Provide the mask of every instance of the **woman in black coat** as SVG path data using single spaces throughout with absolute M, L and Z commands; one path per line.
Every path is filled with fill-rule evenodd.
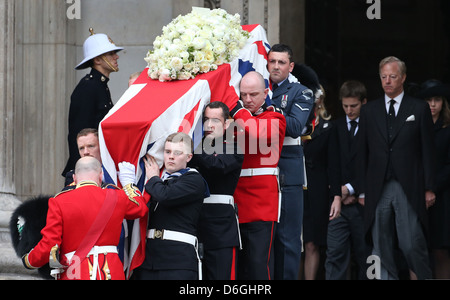
M 436 183 L 434 191 L 436 195 L 436 200 L 435 205 L 429 208 L 429 219 L 430 245 L 432 256 L 434 263 L 434 277 L 437 279 L 450 279 L 450 107 L 447 99 L 450 99 L 450 87 L 443 84 L 436 80 L 429 80 L 424 83 L 418 96 L 429 103 L 434 124 L 437 163 L 436 174 Z
M 307 185 L 304 190 L 304 208 L 303 231 L 303 238 L 305 249 L 304 275 L 306 280 L 312 280 L 316 279 L 320 263 L 320 250 L 324 250 L 326 246 L 327 236 L 327 231 L 329 220 L 339 216 L 341 204 L 341 190 L 339 176 L 339 155 L 337 137 L 334 124 L 327 115 L 324 105 L 324 94 L 315 102 L 315 109 L 311 127 L 313 129 L 311 135 L 304 139 L 304 147 L 305 167 L 307 178 Z

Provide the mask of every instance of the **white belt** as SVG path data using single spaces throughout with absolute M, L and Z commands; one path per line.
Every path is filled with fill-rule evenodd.
M 98 269 L 99 269 L 98 259 L 98 255 L 101 254 L 107 255 L 109 253 L 118 253 L 117 246 L 94 246 L 87 255 L 86 257 L 93 256 L 93 261 L 92 272 L 90 275 L 90 279 L 92 280 L 96 280 L 97 270 Z M 75 253 L 75 251 L 65 254 L 66 258 L 70 261 Z
M 213 194 L 209 197 L 204 199 L 204 204 L 226 204 L 234 206 L 234 197 L 230 195 L 223 195 Z
M 258 168 L 254 169 L 245 169 L 241 170 L 240 178 L 241 177 L 245 177 L 260 176 L 269 175 L 278 176 L 279 174 L 279 169 L 277 168 Z
M 204 199 L 204 204 L 218 204 L 231 205 L 234 209 L 234 197 L 230 195 L 223 195 L 213 194 L 209 197 Z M 239 241 L 241 251 L 242 249 L 241 235 L 240 233 L 238 216 L 236 213 L 236 219 L 238 231 Z
M 173 231 L 167 230 L 162 230 L 150 229 L 147 234 L 147 238 L 151 239 L 155 239 L 168 240 L 177 241 L 187 243 L 192 245 L 195 247 L 197 244 L 197 238 L 193 235 L 180 232 Z
M 279 168 L 259 168 L 255 169 L 245 169 L 241 170 L 241 173 L 240 177 L 244 177 L 261 176 L 268 175 L 277 176 L 277 180 L 279 197 L 279 202 L 278 209 L 279 207 L 278 216 L 278 222 L 280 221 L 281 211 L 281 200 L 282 196 L 281 189 L 278 176 L 279 176 Z
M 301 137 L 295 138 L 295 139 L 291 137 L 286 136 L 283 143 L 283 146 L 297 146 L 301 145 Z
M 189 234 L 175 231 L 150 229 L 147 233 L 147 238 L 152 239 L 170 240 L 175 241 L 187 243 L 195 247 L 198 261 L 198 266 L 199 280 L 202 280 L 202 263 L 198 251 L 198 241 L 196 236 Z

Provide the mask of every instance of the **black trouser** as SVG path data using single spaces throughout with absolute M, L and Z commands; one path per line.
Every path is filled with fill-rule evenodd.
M 243 249 L 239 253 L 238 257 L 237 280 L 272 280 L 274 272 L 274 261 L 273 257 L 274 247 L 274 237 L 276 226 L 276 222 L 251 222 L 253 223 L 240 224 L 240 229 Z
M 229 247 L 230 248 L 213 249 L 205 250 L 203 260 L 202 258 L 203 276 L 203 280 L 232 280 L 236 279 L 236 262 L 237 248 Z

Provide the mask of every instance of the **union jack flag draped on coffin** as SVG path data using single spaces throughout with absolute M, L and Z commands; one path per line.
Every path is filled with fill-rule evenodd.
M 250 32 L 250 36 L 245 47 L 240 52 L 239 57 L 230 63 L 221 65 L 217 70 L 199 75 L 194 79 L 165 82 L 149 79 L 146 68 L 137 80 L 123 95 L 99 125 L 99 136 L 101 155 L 106 182 L 118 185 L 117 175 L 118 163 L 125 161 L 135 164 L 139 190 L 144 191 L 145 171 L 142 159 L 147 153 L 156 158 L 158 164 L 162 167 L 164 142 L 168 135 L 181 131 L 190 135 L 193 139 L 196 146 L 201 142 L 203 136 L 202 127 L 202 113 L 205 106 L 214 101 L 222 101 L 232 109 L 239 99 L 239 83 L 243 76 L 250 71 L 256 71 L 262 74 L 266 80 L 266 86 L 269 87 L 269 73 L 267 69 L 267 54 L 270 46 L 267 40 L 266 33 L 262 26 L 256 24 L 243 26 L 244 30 Z M 140 226 L 133 226 L 133 231 L 129 255 L 125 258 L 124 265 L 131 271 L 142 263 L 145 249 L 139 246 Z

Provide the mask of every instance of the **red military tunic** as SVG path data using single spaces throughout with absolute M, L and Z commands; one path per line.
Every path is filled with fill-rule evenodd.
M 282 114 L 267 110 L 259 115 L 254 117 L 247 109 L 240 109 L 234 117 L 240 128 L 244 129 L 244 135 L 237 133 L 238 142 L 242 149 L 245 149 L 242 170 L 250 169 L 273 168 L 277 168 L 280 157 L 286 130 L 286 122 L 285 118 Z M 240 178 L 234 195 L 238 210 L 239 220 L 240 224 L 260 221 L 277 222 L 279 218 L 279 190 L 277 177 L 273 175 L 264 175 L 262 176 L 249 176 Z M 245 145 L 242 145 L 245 140 Z
M 49 256 L 52 246 L 59 245 L 61 255 L 60 260 L 62 265 L 69 266 L 69 261 L 64 254 L 76 251 L 98 214 L 105 198 L 108 189 L 102 189 L 92 182 L 82 182 L 76 189 L 65 192 L 49 199 L 46 227 L 41 231 L 42 239 L 29 253 L 25 258 L 26 266 L 33 268 L 39 268 L 49 262 Z M 149 199 L 137 194 L 133 197 L 128 197 L 123 190 L 117 189 L 113 191 L 117 194 L 117 202 L 110 219 L 95 245 L 100 246 L 117 246 L 119 242 L 123 219 L 137 219 L 143 217 L 148 211 L 147 203 Z M 125 280 L 125 276 L 122 263 L 117 253 L 109 253 L 98 255 L 98 262 L 97 279 Z M 92 255 L 82 261 L 79 270 L 66 269 L 59 279 L 73 279 L 90 280 L 89 272 L 93 265 L 93 259 Z

